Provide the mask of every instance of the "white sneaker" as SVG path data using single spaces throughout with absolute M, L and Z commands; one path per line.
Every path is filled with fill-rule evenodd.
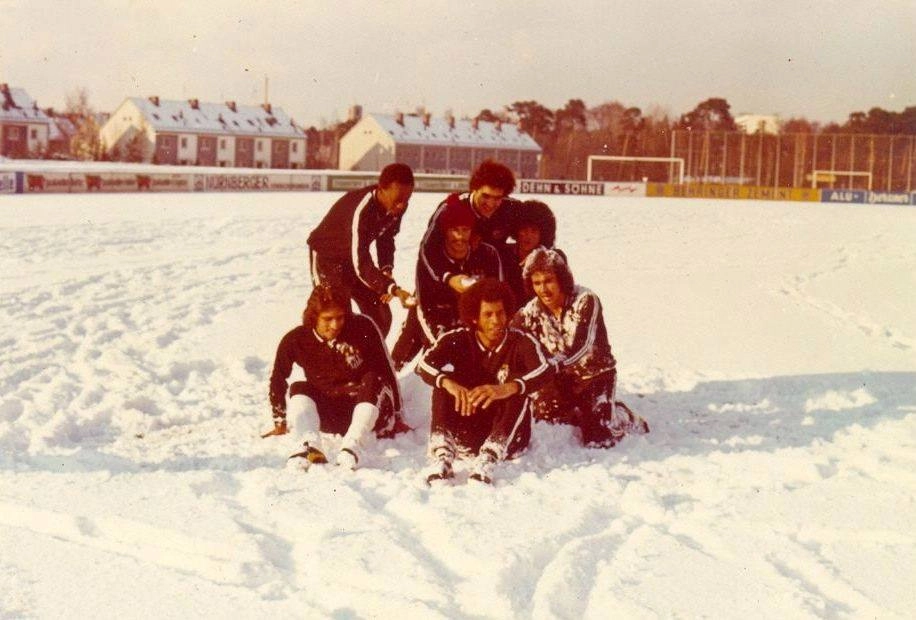
M 350 470 L 356 470 L 358 462 L 358 457 L 355 452 L 347 448 L 343 448 L 338 454 L 336 458 L 336 465 Z
M 492 474 L 497 461 L 496 454 L 486 449 L 481 451 L 474 463 L 469 479 L 481 482 L 488 484 L 492 484 Z
M 427 484 L 431 484 L 437 481 L 445 481 L 455 477 L 452 464 L 453 460 L 453 456 L 449 453 L 442 451 L 436 455 L 431 463 L 424 472 L 424 474 Z

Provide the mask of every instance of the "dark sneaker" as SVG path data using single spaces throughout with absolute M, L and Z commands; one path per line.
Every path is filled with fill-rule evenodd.
M 621 401 L 615 401 L 615 406 L 618 413 L 622 412 L 626 420 L 626 432 L 634 434 L 646 434 L 650 432 L 647 421 L 642 417 L 634 413 L 626 404 Z
M 596 416 L 592 416 L 581 420 L 580 424 L 581 438 L 583 446 L 587 448 L 612 448 L 625 434 L 625 432 L 615 433 L 613 429 L 609 428 L 607 423 Z

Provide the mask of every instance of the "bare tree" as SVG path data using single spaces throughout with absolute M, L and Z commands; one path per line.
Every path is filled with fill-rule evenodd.
M 89 101 L 89 94 L 87 89 L 83 87 L 78 87 L 66 95 L 65 113 L 77 129 L 70 142 L 70 154 L 79 160 L 98 160 L 104 158 L 104 149 L 100 137 L 100 126 L 96 118 L 96 113 Z

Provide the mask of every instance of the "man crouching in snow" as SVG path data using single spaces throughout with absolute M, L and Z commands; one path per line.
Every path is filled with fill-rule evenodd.
M 626 433 L 647 433 L 648 426 L 644 419 L 632 413 L 626 405 L 615 400 L 616 380 L 616 361 L 612 353 L 598 297 L 589 289 L 575 284 L 570 270 L 562 256 L 554 250 L 539 248 L 529 254 L 522 269 L 525 287 L 536 296 L 518 311 L 511 323 L 513 327 L 534 335 L 557 366 L 558 373 L 554 382 L 533 396 L 533 413 L 536 420 L 574 424 L 580 428 L 582 444 L 588 447 L 613 447 Z
M 337 465 L 355 469 L 362 449 L 373 432 L 378 437 L 386 437 L 406 429 L 399 413 L 401 402 L 397 383 L 383 337 L 372 320 L 350 311 L 350 298 L 343 292 L 320 286 L 312 291 L 303 314 L 303 323 L 286 334 L 279 344 L 270 380 L 270 398 L 275 428 L 264 436 L 287 434 L 289 417 L 291 431 L 302 450 L 291 456 L 305 469 L 311 464 L 328 462 L 321 448 L 319 432 L 343 434 L 340 451 L 336 458 Z M 294 363 L 302 368 L 306 380 L 291 383 L 287 404 L 287 382 Z
M 459 314 L 463 326 L 444 333 L 421 358 L 416 371 L 433 389 L 429 447 L 432 463 L 426 474 L 427 483 L 454 477 L 452 465 L 456 455 L 477 455 L 470 478 L 489 484 L 496 461 L 515 456 L 527 447 L 531 430 L 528 394 L 548 384 L 554 373 L 536 340 L 526 333 L 508 328 L 508 311 L 515 305 L 509 284 L 486 277 L 468 289 L 459 298 Z

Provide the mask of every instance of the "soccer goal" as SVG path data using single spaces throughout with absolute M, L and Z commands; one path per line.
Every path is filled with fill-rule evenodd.
M 677 183 L 683 184 L 684 180 L 684 159 L 677 157 L 651 157 L 629 156 L 617 156 L 589 155 L 587 161 L 587 181 L 593 181 L 593 163 L 596 161 L 628 162 L 636 164 L 641 162 L 677 164 Z M 669 182 L 671 181 L 670 176 L 671 176 L 669 171 Z
M 855 177 L 865 177 L 867 180 L 867 189 L 872 190 L 872 173 L 865 171 L 850 171 L 828 170 L 813 170 L 810 176 L 811 180 L 811 187 L 816 189 L 818 182 L 833 184 L 838 176 L 850 177 L 851 179 Z

